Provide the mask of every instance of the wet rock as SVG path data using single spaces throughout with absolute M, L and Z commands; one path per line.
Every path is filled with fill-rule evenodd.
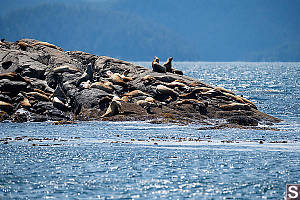
M 95 88 L 91 88 L 89 89 L 85 89 L 77 93 L 76 96 L 78 102 L 87 108 L 91 108 L 95 107 L 99 105 L 99 100 L 103 97 L 108 96 L 112 96 L 112 95 L 102 90 Z
M 232 116 L 234 117 L 230 117 L 228 120 L 228 122 L 237 124 L 245 126 L 257 126 L 258 124 L 258 120 L 255 119 L 251 117 L 247 116 Z
M 11 94 L 14 95 L 18 94 L 21 91 L 28 91 L 29 87 L 28 83 L 24 82 L 16 81 L 11 81 L 7 79 L 4 79 L 0 80 L 0 91 L 2 92 L 6 92 Z

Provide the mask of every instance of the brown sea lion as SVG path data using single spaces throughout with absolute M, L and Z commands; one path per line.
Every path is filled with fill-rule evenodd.
M 99 81 L 100 82 L 95 82 L 91 84 L 91 88 L 97 88 L 107 92 L 112 93 L 113 91 L 113 90 L 112 86 L 108 85 L 103 82 Z
M 179 96 L 179 94 L 174 90 L 166 86 L 162 85 L 157 85 L 156 90 L 157 92 L 164 95 L 175 96 Z
M 17 41 L 17 45 L 19 46 L 21 50 L 26 51 L 27 49 L 27 47 L 32 46 L 22 41 Z
M 42 101 L 47 101 L 45 102 L 49 101 L 49 97 L 45 95 L 38 92 L 30 92 L 26 93 L 26 95 L 32 97 L 37 100 Z
M 174 69 L 172 67 L 172 63 L 173 57 L 169 57 L 165 63 L 162 65 L 166 68 L 166 72 L 171 72 L 172 74 Z
M 26 98 L 25 98 L 20 102 L 19 106 L 22 107 L 31 107 L 31 105 L 28 99 Z
M 77 68 L 73 66 L 63 65 L 58 67 L 53 68 L 53 72 L 56 73 L 62 73 L 66 72 L 71 73 L 76 73 L 81 71 Z
M 114 97 L 111 102 L 105 113 L 106 114 L 104 114 L 100 117 L 108 117 L 116 115 L 120 113 L 121 111 L 121 105 L 122 105 L 120 101 L 122 100 L 118 97 Z
M 0 110 L 2 110 L 6 112 L 10 112 L 14 109 L 13 108 L 12 104 L 2 101 L 0 101 Z
M 147 97 L 147 98 L 144 99 L 146 100 L 139 100 L 135 103 L 138 105 L 139 105 L 145 109 L 146 109 L 147 113 L 153 113 L 150 111 L 151 107 L 155 107 L 158 105 L 155 103 L 155 99 L 151 97 Z
M 134 90 L 132 91 L 124 94 L 124 96 L 136 97 L 139 96 L 147 96 L 149 95 L 139 90 Z
M 219 107 L 223 110 L 229 111 L 236 110 L 250 110 L 250 106 L 248 104 L 238 103 L 232 103 L 228 104 L 222 105 Z
M 159 64 L 159 58 L 155 56 L 153 61 L 152 62 L 152 68 L 154 72 L 165 73 L 166 73 L 166 67 L 163 66 Z
M 127 86 L 127 84 L 123 79 L 119 73 L 113 73 L 110 71 L 108 71 L 106 72 L 109 77 L 110 81 L 115 84 L 117 85 L 126 86 Z
M 31 46 L 34 46 L 39 45 L 46 46 L 52 48 L 57 49 L 61 51 L 63 51 L 63 49 L 53 44 L 46 42 L 42 42 L 40 41 L 35 43 Z

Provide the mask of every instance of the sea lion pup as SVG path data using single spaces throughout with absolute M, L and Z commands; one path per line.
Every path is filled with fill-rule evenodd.
M 53 44 L 46 42 L 42 42 L 41 41 L 34 43 L 32 46 L 40 45 L 45 46 L 56 49 L 62 51 L 63 51 L 63 49 Z
M 172 63 L 173 57 L 169 57 L 165 63 L 162 65 L 166 68 L 166 72 L 171 72 L 172 74 L 174 69 L 172 67 Z
M 120 113 L 121 111 L 121 101 L 120 103 L 121 99 L 119 97 L 115 96 L 114 96 L 110 104 L 105 113 L 106 114 L 104 114 L 100 117 L 108 117 L 116 115 Z
M 152 62 L 152 68 L 154 72 L 165 73 L 166 73 L 166 67 L 163 66 L 159 64 L 159 58 L 155 56 L 153 61 Z

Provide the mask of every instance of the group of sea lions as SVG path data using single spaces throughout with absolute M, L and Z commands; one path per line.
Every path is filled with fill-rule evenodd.
M 183 75 L 183 72 L 179 70 L 175 69 L 172 67 L 172 63 L 173 57 L 169 57 L 166 62 L 162 65 L 159 64 L 159 58 L 155 56 L 153 61 L 152 62 L 152 67 L 153 71 L 161 73 L 165 73 L 168 72 L 177 74 L 182 75 Z
M 58 119 L 62 118 L 84 120 L 96 119 L 107 120 L 141 120 L 159 118 L 165 114 L 179 120 L 185 119 L 216 118 L 228 118 L 232 115 L 240 115 L 253 116 L 257 113 L 255 104 L 247 99 L 221 87 L 214 87 L 187 76 L 182 76 L 183 72 L 172 67 L 173 58 L 169 57 L 163 65 L 159 64 L 159 58 L 155 56 L 151 66 L 153 70 L 117 59 L 89 54 L 77 51 L 65 52 L 58 47 L 48 43 L 27 39 L 11 43 L 0 40 L 0 48 L 5 52 L 9 52 L 14 59 L 10 58 L 3 53 L 7 58 L 1 62 L 2 69 L 0 76 L 0 118 L 1 110 L 9 114 L 15 113 L 19 109 L 28 111 L 43 119 Z M 24 65 L 24 69 L 34 66 L 34 70 L 30 73 L 22 69 L 15 72 L 8 72 L 15 69 L 13 64 L 23 66 L 23 60 L 31 65 Z M 35 69 L 42 71 L 42 76 L 36 76 Z M 52 59 L 46 62 L 41 58 L 47 56 Z M 42 118 L 41 115 L 47 115 Z

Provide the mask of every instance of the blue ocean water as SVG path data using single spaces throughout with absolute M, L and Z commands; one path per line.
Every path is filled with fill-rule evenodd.
M 0 139 L 10 138 L 7 144 L 0 140 L 0 199 L 284 199 L 286 183 L 300 183 L 299 81 L 300 63 L 228 63 L 178 62 L 173 65 L 188 75 L 199 79 L 212 85 L 222 86 L 248 98 L 256 103 L 260 110 L 269 114 L 285 120 L 273 126 L 282 131 L 270 130 L 247 130 L 235 129 L 213 130 L 198 130 L 200 125 L 183 126 L 166 124 L 152 124 L 145 122 L 80 122 L 76 124 L 60 125 L 55 125 L 50 122 L 42 123 L 0 123 Z M 138 63 L 149 68 L 151 63 Z

